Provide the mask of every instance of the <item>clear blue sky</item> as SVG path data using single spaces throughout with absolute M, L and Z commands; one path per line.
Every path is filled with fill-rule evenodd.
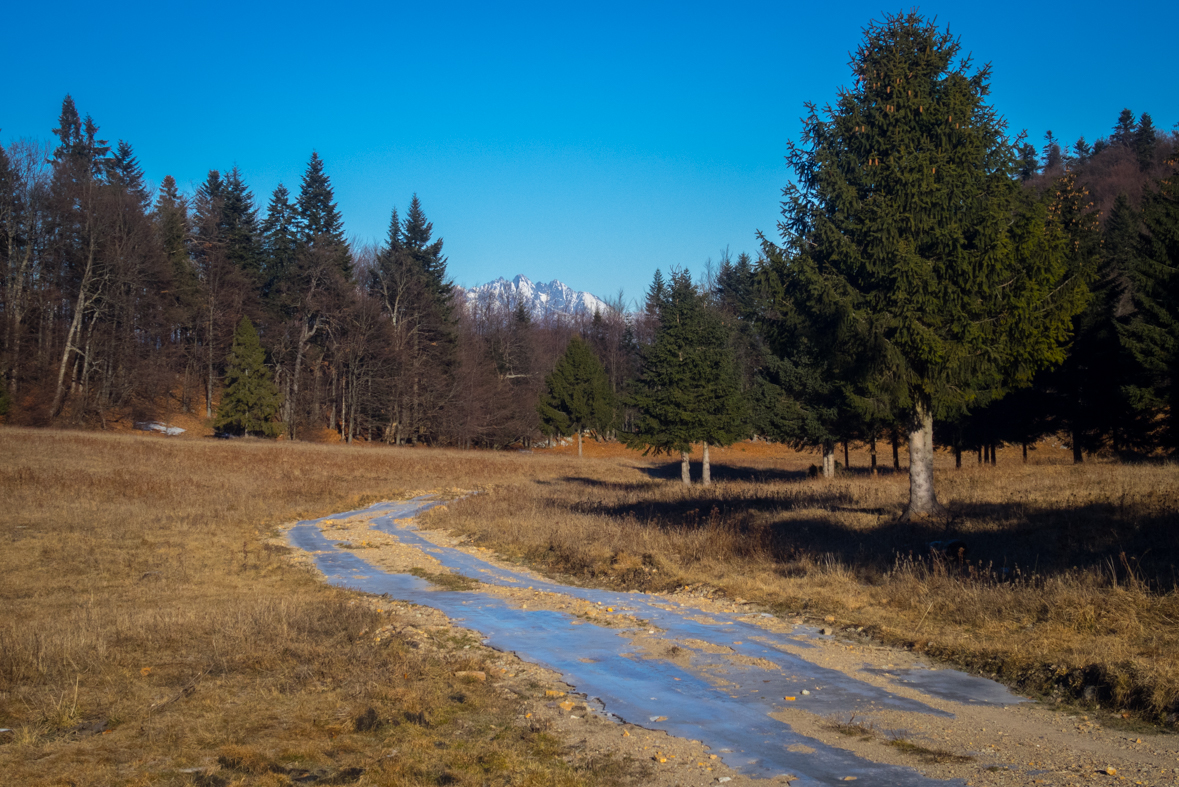
M 755 252 L 758 228 L 774 235 L 781 189 L 790 175 L 782 163 L 787 140 L 797 136 L 804 100 L 828 102 L 849 78 L 847 62 L 868 20 L 902 7 L 856 3 L 412 3 L 18 3 L 5 10 L 0 139 L 49 138 L 66 92 L 100 125 L 104 138 L 131 142 L 150 181 L 172 174 L 190 192 L 209 169 L 239 166 L 262 208 L 280 180 L 294 192 L 313 148 L 324 158 L 350 237 L 383 239 L 392 207 L 403 211 L 415 191 L 446 245 L 452 278 L 465 286 L 519 273 L 607 296 L 641 297 L 656 267 L 686 266 L 697 272 L 724 247 Z M 1162 2 L 1038 4 L 941 2 L 919 7 L 962 38 L 963 47 L 994 66 L 992 102 L 1017 130 L 1026 128 L 1037 145 L 1049 127 L 1064 141 L 1107 135 L 1122 108 L 1151 112 L 1157 128 L 1170 130 L 1179 119 L 1179 80 L 1174 79 L 1179 4 Z

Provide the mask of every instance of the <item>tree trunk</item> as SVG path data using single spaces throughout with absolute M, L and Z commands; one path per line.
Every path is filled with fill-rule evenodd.
M 577 433 L 578 458 L 581 458 L 583 455 L 582 440 L 582 430 L 578 428 Z
M 702 482 L 702 486 L 710 486 L 711 482 L 709 452 L 709 445 L 706 440 L 703 444 Z
M 80 330 L 82 319 L 81 309 L 84 308 L 84 303 L 80 294 L 67 335 L 58 372 L 55 394 L 50 409 L 50 415 L 55 418 L 60 412 L 64 404 L 65 394 L 65 377 L 71 358 L 75 336 Z M 83 280 L 83 287 L 87 283 Z
M 990 463 L 990 458 L 991 444 L 985 444 L 982 448 L 982 463 L 985 465 Z
M 214 383 L 214 376 L 215 360 L 214 353 L 215 345 L 213 334 L 215 323 L 214 301 L 211 300 L 209 310 L 207 324 L 207 351 L 206 388 L 206 418 L 212 418 L 214 414 L 212 403 Z
M 977 450 L 977 454 L 978 464 L 981 466 L 984 460 L 983 457 L 983 448 L 981 444 Z
M 848 441 L 844 439 L 843 443 L 844 463 L 845 470 L 850 470 L 849 448 Z
M 288 423 L 288 438 L 292 440 L 296 439 L 296 429 L 295 425 L 297 414 L 296 410 L 299 396 L 299 379 L 301 372 L 302 363 L 304 351 L 306 346 L 304 342 L 300 341 L 297 348 L 295 361 L 292 374 L 290 403 L 291 405 L 291 416 Z
M 834 442 L 824 442 L 823 447 L 822 472 L 823 476 L 829 479 L 835 476 Z
M 1022 455 L 1023 463 L 1027 464 L 1028 454 L 1028 445 L 1025 441 L 1022 445 Z
M 1079 431 L 1078 429 L 1074 428 L 1071 434 L 1071 438 L 1074 464 L 1079 464 L 1083 463 L 1084 459 Z
M 894 426 L 891 431 L 891 444 L 894 470 L 899 471 L 900 469 L 899 454 L 899 436 L 897 427 Z
M 934 486 L 933 469 L 934 450 L 933 441 L 933 417 L 928 403 L 919 401 L 911 419 L 909 430 L 909 451 L 910 499 L 908 507 L 902 517 L 902 521 L 910 521 L 943 515 L 947 512 L 937 500 Z
M 996 467 L 997 463 L 997 444 L 991 444 L 990 449 L 990 457 L 991 465 Z
M 870 472 L 874 478 L 877 474 L 877 463 L 876 440 L 876 435 L 874 431 L 870 437 Z
M 962 450 L 960 445 L 956 444 L 954 447 L 955 463 L 956 469 L 961 469 L 962 465 Z
M 682 481 L 686 486 L 691 484 L 690 476 L 689 452 L 681 452 L 681 477 Z

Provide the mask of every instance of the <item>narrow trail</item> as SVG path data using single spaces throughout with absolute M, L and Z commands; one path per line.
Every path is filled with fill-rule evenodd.
M 438 609 L 455 624 L 479 632 L 486 645 L 560 673 L 561 680 L 587 696 L 590 709 L 600 715 L 701 743 L 733 770 L 757 778 L 785 777 L 795 785 L 833 785 L 857 781 L 874 785 L 1077 783 L 1097 776 L 1138 774 L 1129 783 L 1168 784 L 1179 781 L 1174 735 L 1164 750 L 1147 752 L 1141 742 L 1124 746 L 1094 724 L 1026 704 L 998 683 L 952 670 L 932 668 L 907 653 L 835 640 L 815 629 L 758 612 L 743 612 L 689 597 L 598 590 L 558 584 L 447 542 L 445 536 L 421 533 L 411 520 L 440 501 L 421 497 L 298 523 L 288 532 L 289 543 L 306 553 L 330 583 Z M 404 570 L 425 564 L 437 572 L 453 571 L 483 583 L 474 590 L 445 590 Z M 831 722 L 854 718 L 862 726 L 838 731 Z M 701 771 L 698 783 L 716 782 Z

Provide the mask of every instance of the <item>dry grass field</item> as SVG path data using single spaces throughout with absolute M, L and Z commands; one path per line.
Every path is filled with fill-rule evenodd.
M 623 763 L 576 760 L 547 733 L 513 725 L 521 700 L 454 672 L 492 669 L 460 640 L 416 650 L 405 638 L 361 636 L 361 632 L 402 625 L 396 615 L 322 584 L 308 571 L 293 566 L 264 541 L 280 522 L 354 508 L 368 502 L 463 484 L 529 484 L 539 469 L 510 455 L 358 448 L 250 441 L 179 440 L 147 435 L 120 435 L 0 428 L 0 499 L 3 503 L 0 561 L 0 729 L 0 783 L 29 785 L 351 784 L 363 772 L 363 784 L 527 784 L 560 785 L 625 783 Z M 569 474 L 570 462 L 543 463 L 553 475 Z
M 0 765 L 9 784 L 290 784 L 307 774 L 325 783 L 436 784 L 606 784 L 634 775 L 625 762 L 579 761 L 543 732 L 513 724 L 520 702 L 453 673 L 489 669 L 486 652 L 449 642 L 424 651 L 395 636 L 377 641 L 360 633 L 397 623 L 398 614 L 328 587 L 265 544 L 279 524 L 427 491 L 478 490 L 482 493 L 427 515 L 425 525 L 459 531 L 500 552 L 577 583 L 717 594 L 805 615 L 992 674 L 1031 693 L 1088 700 L 1173 725 L 1179 704 L 1179 466 L 1068 465 L 1066 453 L 1043 446 L 1025 466 L 1014 450 L 1000 452 L 1000 466 L 954 468 L 939 456 L 939 493 L 955 514 L 949 524 L 896 525 L 908 488 L 903 474 L 866 475 L 864 454 L 852 455 L 853 470 L 831 481 L 806 479 L 815 457 L 749 443 L 713 452 L 715 486 L 686 488 L 678 483 L 678 464 L 590 442 L 584 460 L 562 448 L 525 454 L 192 439 L 2 428 L 0 432 L 0 538 L 0 728 Z M 928 542 L 954 538 L 966 544 L 962 559 L 931 554 Z
M 866 453 L 852 454 L 851 470 L 833 480 L 807 479 L 807 468 L 817 457 L 750 443 L 712 452 L 714 486 L 687 488 L 678 483 L 679 463 L 645 460 L 618 447 L 591 444 L 576 475 L 497 486 L 457 507 L 427 515 L 427 523 L 471 535 L 481 544 L 583 582 L 608 586 L 721 594 L 868 633 L 880 641 L 918 650 L 1008 683 L 1032 695 L 1064 700 L 1088 697 L 1093 704 L 1134 713 L 1164 725 L 1175 725 L 1179 702 L 1179 468 L 1176 464 L 1121 465 L 1099 461 L 1075 467 L 1066 451 L 1042 445 L 1024 465 L 1016 449 L 1003 450 L 995 468 L 969 460 L 957 471 L 949 455 L 938 456 L 939 495 L 953 512 L 949 523 L 896 524 L 908 496 L 907 475 L 886 469 L 871 477 Z M 965 554 L 937 554 L 930 543 L 961 540 Z

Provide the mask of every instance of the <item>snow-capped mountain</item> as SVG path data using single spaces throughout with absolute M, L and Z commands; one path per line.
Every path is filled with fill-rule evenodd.
M 590 293 L 575 291 L 558 280 L 553 280 L 547 283 L 535 283 L 521 274 L 508 281 L 501 277 L 494 281 L 465 290 L 467 303 L 472 305 L 489 301 L 497 302 L 514 308 L 517 303 L 522 301 L 536 316 L 551 312 L 569 314 L 583 313 L 592 314 L 596 311 L 607 311 L 607 306 L 603 301 Z

